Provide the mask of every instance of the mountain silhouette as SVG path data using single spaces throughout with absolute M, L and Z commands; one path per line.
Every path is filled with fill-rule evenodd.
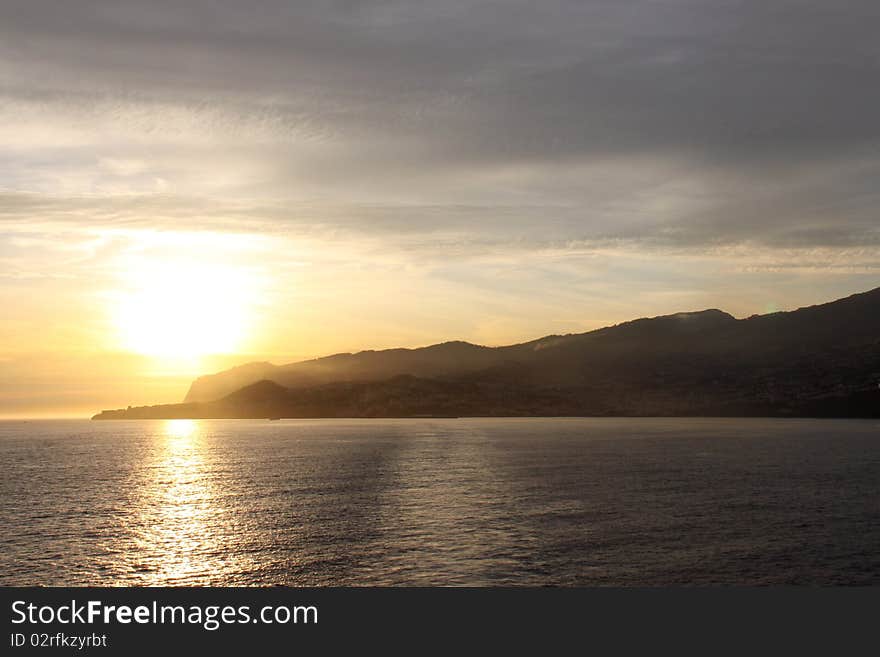
M 417 349 L 394 349 L 341 354 L 279 366 L 268 363 L 252 363 L 216 374 L 200 377 L 192 384 L 184 401 L 191 402 L 215 400 L 244 386 L 262 379 L 272 380 L 288 388 L 297 389 L 333 382 L 356 382 L 377 381 L 403 374 L 421 377 L 443 377 L 478 371 L 501 362 L 504 348 L 496 349 L 455 341 Z
M 457 341 L 416 349 L 394 349 L 342 354 L 280 366 L 257 362 L 196 379 L 183 403 L 103 412 L 95 418 L 184 417 L 357 417 L 442 415 L 730 415 L 880 417 L 880 288 L 830 303 L 739 320 L 716 309 L 640 319 L 582 334 L 552 335 L 521 344 L 491 348 Z

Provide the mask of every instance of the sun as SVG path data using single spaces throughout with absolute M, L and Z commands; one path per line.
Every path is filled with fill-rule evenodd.
M 167 359 L 194 359 L 208 355 L 233 353 L 239 348 L 245 336 L 249 320 L 251 297 L 248 293 L 248 278 L 244 272 L 217 264 L 181 261 L 137 263 L 126 272 L 125 290 L 118 294 L 115 303 L 115 323 L 122 349 L 139 354 Z

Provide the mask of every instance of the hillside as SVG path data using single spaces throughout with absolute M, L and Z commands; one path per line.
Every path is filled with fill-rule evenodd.
M 461 342 L 448 342 L 419 349 L 397 349 L 343 354 L 281 366 L 258 362 L 195 380 L 183 404 L 107 412 L 96 417 L 266 417 L 460 415 L 748 415 L 877 416 L 880 405 L 880 288 L 826 304 L 739 320 L 717 309 L 642 319 L 586 333 L 546 337 L 522 344 L 492 348 Z

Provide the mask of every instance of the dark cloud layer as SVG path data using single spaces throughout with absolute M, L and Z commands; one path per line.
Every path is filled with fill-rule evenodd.
M 85 109 L 96 101 L 146 108 L 167 104 L 224 116 L 216 127 L 218 145 L 225 130 L 234 140 L 237 121 L 266 131 L 241 147 L 250 160 L 269 163 L 250 194 L 270 196 L 297 184 L 321 189 L 355 205 L 367 196 L 389 210 L 349 214 L 364 231 L 401 230 L 468 229 L 461 207 L 480 207 L 469 216 L 476 233 L 508 230 L 519 238 L 534 237 L 536 222 L 560 239 L 624 238 L 667 241 L 679 245 L 748 240 L 781 245 L 879 244 L 876 183 L 880 177 L 880 5 L 875 1 L 660 0 L 567 2 L 247 2 L 194 0 L 143 3 L 127 0 L 59 3 L 30 0 L 6 0 L 0 22 L 0 80 L 5 100 Z M 311 158 L 301 155 L 303 142 L 315 144 Z M 414 194 L 395 206 L 398 188 Z M 162 134 L 162 124 L 139 127 Z

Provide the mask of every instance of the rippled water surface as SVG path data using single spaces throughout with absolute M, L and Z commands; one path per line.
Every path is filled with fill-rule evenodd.
M 427 419 L 423 420 L 157 421 L 0 421 L 0 585 L 44 585 L 650 585 L 676 583 L 880 583 L 880 424 L 873 421 L 650 419 Z

